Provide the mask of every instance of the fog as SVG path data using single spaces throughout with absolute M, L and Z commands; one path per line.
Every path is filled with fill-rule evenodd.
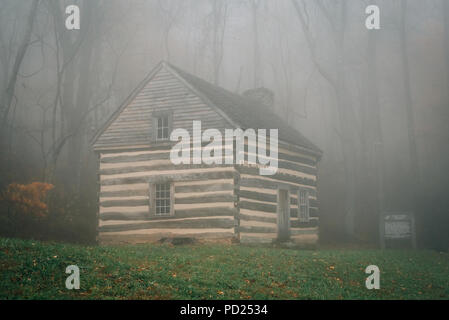
M 449 5 L 446 0 L 387 0 L 383 1 L 337 0 L 112 0 L 104 1 L 0 0 L 0 190 L 12 183 L 46 182 L 54 185 L 50 201 L 50 222 L 43 227 L 50 237 L 73 241 L 95 241 L 97 163 L 90 142 L 95 133 L 129 94 L 162 59 L 237 94 L 258 87 L 268 88 L 275 93 L 275 112 L 319 146 L 323 152 L 318 173 L 318 195 L 320 210 L 320 240 L 324 243 L 350 242 L 377 244 L 379 211 L 410 211 L 415 212 L 418 246 L 442 250 L 449 249 L 449 40 Z M 65 8 L 73 4 L 80 6 L 81 30 L 67 30 Z M 380 7 L 380 30 L 368 30 L 365 25 L 367 6 L 373 4 Z M 1 211 L 3 226 L 0 233 L 8 236 L 13 232 Z

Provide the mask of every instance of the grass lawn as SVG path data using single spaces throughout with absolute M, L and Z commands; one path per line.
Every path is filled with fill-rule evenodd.
M 302 250 L 249 247 L 237 245 L 201 245 L 181 246 L 159 245 L 138 245 L 114 247 L 95 247 L 6 239 L 0 239 L 0 299 L 449 299 L 449 255 L 430 251 L 368 250 Z M 81 290 L 66 290 L 65 285 L 65 267 L 73 264 L 80 267 Z M 377 265 L 381 270 L 380 290 L 368 290 L 365 286 L 365 268 L 372 264 Z

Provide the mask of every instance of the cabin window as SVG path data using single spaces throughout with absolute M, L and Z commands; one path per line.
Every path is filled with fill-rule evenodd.
M 301 222 L 309 222 L 309 195 L 307 190 L 299 190 L 298 195 L 298 200 L 299 220 Z
M 169 116 L 164 116 L 162 117 L 158 117 L 157 120 L 157 140 L 168 140 L 169 138 L 169 129 L 168 122 L 169 124 L 168 117 Z
M 172 204 L 170 192 L 170 184 L 166 183 L 161 183 L 163 184 L 156 184 L 155 186 L 156 190 L 155 208 L 156 210 L 155 215 L 158 216 L 163 216 L 170 215 L 171 213 L 171 206 Z
M 155 112 L 153 115 L 153 136 L 155 141 L 164 141 L 169 140 L 171 132 L 172 122 L 172 117 L 171 113 L 165 112 Z
M 150 183 L 150 216 L 155 216 L 159 217 L 168 216 L 172 216 L 174 213 L 174 203 L 173 198 L 174 190 L 172 182 L 160 182 Z

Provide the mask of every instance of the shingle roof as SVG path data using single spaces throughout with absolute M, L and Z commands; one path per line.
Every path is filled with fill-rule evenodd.
M 175 72 L 214 104 L 218 108 L 236 123 L 243 129 L 251 128 L 256 129 L 278 129 L 279 139 L 285 142 L 298 146 L 305 147 L 321 155 L 322 151 L 318 147 L 297 130 L 293 128 L 266 106 L 259 101 L 248 97 L 231 92 L 223 88 L 214 85 L 175 66 L 168 64 Z
M 98 131 L 92 139 L 92 143 L 96 142 L 107 128 L 115 121 L 120 114 L 127 106 L 139 93 L 159 70 L 164 66 L 171 72 L 176 75 L 201 96 L 208 100 L 220 113 L 234 124 L 243 129 L 278 129 L 279 139 L 284 142 L 297 146 L 303 147 L 320 156 L 323 152 L 302 134 L 297 130 L 293 128 L 266 106 L 259 101 L 252 98 L 234 93 L 210 83 L 181 69 L 166 62 L 161 62 L 141 83 L 130 95 L 125 101 L 120 108 L 114 112 L 108 120 Z

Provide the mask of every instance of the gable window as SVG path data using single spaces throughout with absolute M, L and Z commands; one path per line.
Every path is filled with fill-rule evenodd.
M 173 198 L 173 184 L 169 182 L 158 182 L 150 184 L 150 215 L 159 217 L 168 216 L 172 216 L 174 213 L 173 207 L 174 203 Z
M 168 116 L 157 117 L 157 140 L 167 140 L 169 137 L 169 131 L 168 120 Z
M 300 222 L 309 222 L 309 195 L 307 190 L 301 189 L 298 193 L 298 203 L 299 217 L 298 217 Z
M 163 112 L 155 112 L 153 115 L 153 132 L 154 140 L 157 141 L 164 141 L 169 140 L 172 129 L 172 117 L 171 113 Z

